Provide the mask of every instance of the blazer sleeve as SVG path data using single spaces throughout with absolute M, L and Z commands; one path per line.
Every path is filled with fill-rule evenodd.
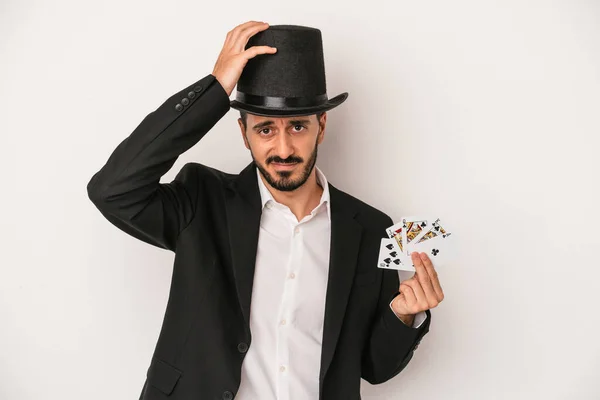
M 111 223 L 130 235 L 155 246 L 174 251 L 179 234 L 194 217 L 199 187 L 196 171 L 192 163 L 187 163 L 170 183 L 159 183 L 160 179 L 173 165 L 179 156 L 195 144 L 226 114 L 230 107 L 229 97 L 214 75 L 210 74 L 171 96 L 154 111 L 147 115 L 129 136 L 118 145 L 101 169 L 93 175 L 87 186 L 88 197 L 98 209 Z
M 378 303 L 378 312 L 362 357 L 362 370 L 361 377 L 373 385 L 385 382 L 400 373 L 408 364 L 423 336 L 428 332 L 431 321 L 431 310 L 426 310 L 427 319 L 417 328 L 410 327 L 400 320 L 389 305 L 398 292 L 400 282 L 397 270 L 384 270 L 381 284 Z M 394 225 L 391 218 L 386 226 Z

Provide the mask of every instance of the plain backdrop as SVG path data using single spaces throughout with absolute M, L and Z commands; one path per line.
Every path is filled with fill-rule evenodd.
M 329 98 L 348 90 L 349 100 L 329 112 L 326 134 L 317 163 L 333 184 L 398 219 L 405 214 L 442 217 L 454 235 L 455 260 L 438 273 L 447 298 L 433 311 L 432 325 L 407 369 L 383 385 L 362 384 L 363 399 L 498 399 L 591 400 L 600 398 L 599 226 L 600 68 L 600 3 L 596 1 L 372 1 L 349 3 L 341 0 L 292 2 L 270 1 L 58 1 L 4 0 L 0 4 L 0 147 L 2 151 L 0 286 L 0 400 L 138 399 L 162 322 L 172 273 L 173 254 L 129 237 L 104 219 L 87 197 L 86 183 L 141 120 L 171 95 L 211 72 L 228 31 L 248 20 L 318 27 L 323 35 Z M 238 111 L 231 109 L 201 142 L 182 155 L 161 182 L 170 182 L 185 162 L 196 161 L 236 174 L 251 160 L 237 126 Z

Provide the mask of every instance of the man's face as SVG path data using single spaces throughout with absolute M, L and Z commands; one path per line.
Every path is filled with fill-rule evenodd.
M 242 119 L 238 119 L 245 145 L 251 152 L 252 158 L 267 182 L 274 188 L 280 191 L 292 191 L 303 185 L 312 173 L 316 161 L 318 145 L 323 141 L 326 121 L 326 112 L 318 122 L 317 115 L 285 117 L 268 117 L 251 114 L 247 114 L 247 127 L 244 131 Z

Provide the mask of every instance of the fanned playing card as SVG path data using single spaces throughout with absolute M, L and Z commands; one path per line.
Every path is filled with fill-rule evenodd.
M 408 248 L 411 244 L 413 240 L 423 234 L 425 231 L 429 229 L 430 225 L 427 219 L 420 217 L 402 217 L 401 221 L 402 227 L 401 234 L 403 243 L 402 248 L 405 255 L 410 255 Z
M 413 239 L 411 243 L 407 246 L 407 250 L 409 257 L 412 252 L 423 252 L 427 254 L 432 262 L 435 268 L 444 265 L 448 259 L 449 246 L 448 245 L 451 234 L 448 230 L 443 227 L 440 219 L 438 217 L 431 225 L 430 229 L 423 232 L 418 236 Z M 406 263 L 412 265 L 412 261 Z
M 401 270 L 410 271 L 415 271 L 414 267 L 406 264 L 407 261 L 405 257 L 402 253 L 398 251 L 397 246 L 396 240 L 392 238 L 382 238 L 381 241 L 378 259 L 378 268 L 389 269 Z
M 401 221 L 391 226 L 386 229 L 389 238 L 395 239 L 399 251 L 405 255 L 407 255 L 406 246 L 411 240 L 429 227 L 427 219 L 415 216 L 411 216 L 409 217 L 402 217 Z
M 388 235 L 389 238 L 394 239 L 396 247 L 398 251 L 404 254 L 404 251 L 402 239 L 402 224 L 401 222 L 393 225 L 387 228 L 386 231 Z
M 433 265 L 436 269 L 446 264 L 448 260 L 450 236 L 442 237 L 443 236 L 438 236 L 413 245 L 411 248 L 411 253 L 416 252 L 420 253 L 423 252 L 427 254 Z M 415 268 L 411 260 L 409 264 Z
M 440 218 L 434 220 L 429 228 L 424 230 L 414 238 L 410 244 L 406 247 L 440 236 L 444 238 L 451 235 L 450 232 L 443 228 Z

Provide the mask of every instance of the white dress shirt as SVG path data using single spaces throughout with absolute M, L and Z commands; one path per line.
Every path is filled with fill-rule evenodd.
M 250 329 L 252 333 L 252 342 L 242 363 L 241 380 L 236 399 L 243 400 L 301 400 L 318 398 L 320 365 L 325 304 L 329 265 L 331 222 L 329 190 L 326 178 L 320 169 L 315 167 L 317 179 L 323 190 L 319 205 L 299 221 L 287 206 L 275 201 L 256 170 L 263 210 L 261 218 L 250 311 Z M 418 328 L 427 316 L 423 312 L 416 315 L 413 327 Z

